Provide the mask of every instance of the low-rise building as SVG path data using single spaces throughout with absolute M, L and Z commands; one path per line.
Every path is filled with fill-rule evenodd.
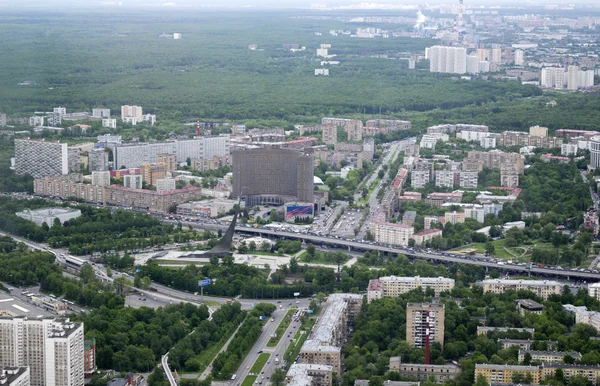
M 434 228 L 432 229 L 428 229 L 420 232 L 414 233 L 412 238 L 415 240 L 415 245 L 419 246 L 424 244 L 432 240 L 437 237 L 442 237 L 442 231 L 443 230 Z
M 463 192 L 457 192 L 447 193 L 436 192 L 429 194 L 425 200 L 426 203 L 435 206 L 440 207 L 446 203 L 460 203 L 462 199 Z
M 435 186 L 440 187 L 447 187 L 451 188 L 455 185 L 456 181 L 456 177 L 458 176 L 458 173 L 448 170 L 437 170 L 435 173 Z
M 532 362 L 549 363 L 559 363 L 564 362 L 565 357 L 570 357 L 575 360 L 580 360 L 582 356 L 579 352 L 568 352 L 546 351 L 540 351 L 526 350 L 520 349 L 518 355 L 518 360 L 521 364 L 524 360 L 526 354 L 529 354 Z
M 391 357 L 389 361 L 389 371 L 397 371 L 401 376 L 413 378 L 419 381 L 425 381 L 434 376 L 436 383 L 443 383 L 446 381 L 455 379 L 459 375 L 461 368 L 456 362 L 449 362 L 443 365 L 424 364 L 402 363 L 400 357 Z
M 379 212 L 371 224 L 371 231 L 376 242 L 386 244 L 406 246 L 408 245 L 409 239 L 411 239 L 414 232 L 414 227 L 410 225 L 385 222 L 385 216 L 383 212 Z
M 516 301 L 517 305 L 517 309 L 518 309 L 520 314 L 523 316 L 527 313 L 529 313 L 542 314 L 543 310 L 543 305 L 530 299 L 520 299 Z
M 539 366 L 529 366 L 507 365 L 483 364 L 475 364 L 475 379 L 482 376 L 487 380 L 488 384 L 513 384 L 513 380 L 518 374 L 522 377 L 525 377 L 531 380 L 529 384 L 539 384 L 541 381 L 541 372 Z
M 511 332 L 528 333 L 533 336 L 535 332 L 535 328 L 524 328 L 502 327 L 490 327 L 478 326 L 477 329 L 477 335 L 484 335 L 488 333 L 495 332 L 506 333 Z
M 142 175 L 138 174 L 129 174 L 123 176 L 123 186 L 127 188 L 140 189 L 142 189 L 143 185 L 143 179 Z
M 431 174 L 429 170 L 413 170 L 411 174 L 411 187 L 416 188 L 421 188 L 425 186 L 425 184 L 429 183 L 431 179 Z
M 474 171 L 461 171 L 459 174 L 459 186 L 462 188 L 476 188 L 478 184 L 478 172 Z
M 177 211 L 178 214 L 186 216 L 190 215 L 195 216 L 216 218 L 224 215 L 232 209 L 237 204 L 237 200 L 232 200 L 220 198 L 215 199 L 184 203 L 177 206 Z
M 295 363 L 296 364 L 292 364 L 286 375 L 286 385 L 291 386 L 332 386 L 332 379 L 333 367 L 328 365 Z
M 416 218 L 417 212 L 415 211 L 407 211 L 403 214 L 402 219 L 402 224 L 409 225 L 414 225 Z
M 50 228 L 53 224 L 55 219 L 59 220 L 61 224 L 72 219 L 77 218 L 81 216 L 81 212 L 79 209 L 65 208 L 44 208 L 33 210 L 25 210 L 20 212 L 16 212 L 15 215 L 26 220 L 34 222 L 37 226 L 41 226 L 45 222 Z
M 464 223 L 465 219 L 465 213 L 463 212 L 451 211 L 453 212 L 446 212 L 444 215 L 446 225 L 448 223 L 454 224 L 463 223 Z
M 455 280 L 453 279 L 441 277 L 405 277 L 388 276 L 377 279 L 373 279 L 369 281 L 367 293 L 367 298 L 368 302 L 385 297 L 395 297 L 420 287 L 424 292 L 428 287 L 434 290 L 435 296 L 439 296 L 441 292 L 450 291 L 454 288 Z
M 552 295 L 561 295 L 562 284 L 558 282 L 549 280 L 523 280 L 515 279 L 517 280 L 507 279 L 486 279 L 488 280 L 478 281 L 476 284 L 482 287 L 484 292 L 492 292 L 498 294 L 504 293 L 508 290 L 524 290 L 533 292 L 538 296 L 546 300 Z

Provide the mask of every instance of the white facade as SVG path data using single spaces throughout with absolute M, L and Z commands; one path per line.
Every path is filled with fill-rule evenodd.
M 45 222 L 48 226 L 52 226 L 55 218 L 58 218 L 61 224 L 67 221 L 81 216 L 81 211 L 77 209 L 65 208 L 48 208 L 44 209 L 30 210 L 25 210 L 14 214 L 26 220 L 33 221 L 36 225 L 41 226 Z
M 435 150 L 435 148 L 438 138 L 437 136 L 430 134 L 425 134 L 421 139 L 421 140 L 418 147 L 423 148 Z
M 480 223 L 484 224 L 484 214 L 485 216 L 484 209 L 480 206 L 482 205 L 476 205 L 478 206 L 469 207 L 465 207 L 464 210 L 464 214 L 465 218 L 470 218 L 474 219 Z
M 466 73 L 467 69 L 467 53 L 465 48 L 457 47 L 434 46 L 429 48 L 430 72 L 462 74 Z
M 122 119 L 123 123 L 127 123 L 133 125 L 133 126 L 137 125 L 137 124 L 140 120 L 136 117 L 123 117 Z
M 44 117 L 42 116 L 34 116 L 29 118 L 29 125 L 32 127 L 44 126 Z
M 142 114 L 143 116 L 142 107 L 140 106 L 134 106 L 125 105 L 121 106 L 121 117 L 124 122 L 126 117 L 129 118 L 134 118 L 136 119 L 136 123 L 140 121 L 142 121 Z
M 325 68 L 314 69 L 314 75 L 319 75 L 328 76 L 329 74 L 329 69 Z
M 599 167 L 600 167 L 600 136 L 595 136 L 591 138 L 590 139 L 590 168 L 595 169 Z
M 404 277 L 388 276 L 370 280 L 367 293 L 367 298 L 368 302 L 385 297 L 395 297 L 420 287 L 424 292 L 426 288 L 432 288 L 438 297 L 441 292 L 450 291 L 455 287 L 455 279 L 440 277 Z
M 104 127 L 116 129 L 116 125 L 117 121 L 116 119 L 106 118 L 104 119 L 102 119 L 102 127 Z
M 514 55 L 514 64 L 517 66 L 523 66 L 524 62 L 524 51 L 520 49 L 516 49 Z
M 16 317 L 12 318 L 2 317 L 0 323 L 0 367 L 17 366 L 28 366 L 30 370 L 30 381 L 32 386 L 84 386 L 84 344 L 83 323 L 71 323 L 68 319 L 57 319 L 47 318 L 30 320 L 24 317 Z
M 108 171 L 93 171 L 92 174 L 92 185 L 97 186 L 106 186 L 110 185 L 110 172 Z
M 457 133 L 457 138 L 462 139 L 468 141 L 480 142 L 481 139 L 489 136 L 489 132 L 474 131 L 470 131 L 464 130 Z
M 592 284 L 588 284 L 588 295 L 597 299 L 600 300 L 600 283 L 590 283 Z
M 111 114 L 110 113 L 110 109 L 98 108 L 94 108 L 92 111 L 92 116 L 96 118 L 110 118 Z
M 415 188 L 419 188 L 423 187 L 426 183 L 430 182 L 430 171 L 428 170 L 414 170 L 411 174 L 411 187 Z
M 156 121 L 156 115 L 148 114 L 144 114 L 146 115 L 142 115 L 142 121 L 144 122 L 148 122 L 151 126 L 155 125 Z
M 459 175 L 459 186 L 462 188 L 476 188 L 478 184 L 478 172 L 474 171 L 461 171 Z
M 541 75 L 541 86 L 543 87 L 560 89 L 564 88 L 566 82 L 565 77 L 565 70 L 561 67 L 546 67 L 542 68 Z
M 452 188 L 454 186 L 455 176 L 456 173 L 454 171 L 444 170 L 437 170 L 435 173 L 435 186 L 440 187 L 448 187 Z
M 35 178 L 54 177 L 69 174 L 68 153 L 68 147 L 67 143 L 22 139 L 15 139 L 14 143 L 15 147 L 15 171 L 17 175 L 23 175 L 28 174 Z
M 578 145 L 576 144 L 572 144 L 568 143 L 566 144 L 562 144 L 561 147 L 561 155 L 565 156 L 576 155 L 578 150 Z
M 407 246 L 409 240 L 412 236 L 414 232 L 414 227 L 408 225 L 374 221 L 371 225 L 371 230 L 376 242 L 387 244 Z
M 158 192 L 167 191 L 171 191 L 176 189 L 176 180 L 172 178 L 166 178 L 164 179 L 159 179 L 157 182 L 157 187 L 156 191 Z
M 123 186 L 129 188 L 138 189 L 142 189 L 143 185 L 143 179 L 142 175 L 138 174 L 129 174 L 123 176 Z
M 485 149 L 494 148 L 496 148 L 496 136 L 491 135 L 487 134 L 489 135 L 480 138 L 480 146 Z

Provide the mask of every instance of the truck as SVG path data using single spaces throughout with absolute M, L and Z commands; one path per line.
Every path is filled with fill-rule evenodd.
M 278 365 L 279 363 L 279 358 L 275 358 L 275 364 Z

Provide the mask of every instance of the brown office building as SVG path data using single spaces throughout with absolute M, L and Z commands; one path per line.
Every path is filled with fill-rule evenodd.
M 247 205 L 273 204 L 278 205 L 292 201 L 314 203 L 314 158 L 312 154 L 290 149 L 265 148 L 261 149 L 242 150 L 233 152 L 233 197 L 244 196 Z

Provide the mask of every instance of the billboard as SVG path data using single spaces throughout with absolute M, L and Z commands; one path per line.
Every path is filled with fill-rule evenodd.
M 198 283 L 199 286 L 202 287 L 210 285 L 211 281 L 209 280 L 200 280 Z
M 286 205 L 286 217 L 307 216 L 313 216 L 313 204 L 303 205 L 293 204 L 295 205 Z

